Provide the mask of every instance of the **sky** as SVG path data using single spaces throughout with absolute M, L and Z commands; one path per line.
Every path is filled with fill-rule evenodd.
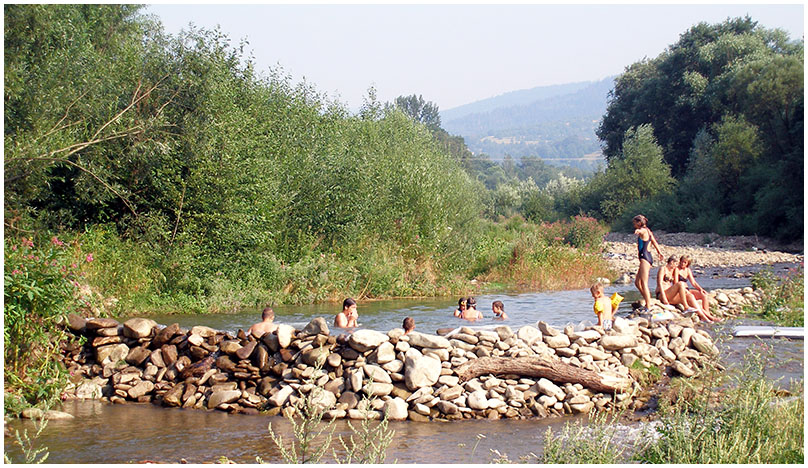
M 419 94 L 444 110 L 516 90 L 550 85 L 599 80 L 622 73 L 626 67 L 642 59 L 657 57 L 684 32 L 698 22 L 719 23 L 728 18 L 748 15 L 764 27 L 784 29 L 792 39 L 803 39 L 805 19 L 803 2 L 772 5 L 754 4 L 595 4 L 579 5 L 523 4 L 506 5 L 462 4 L 431 5 L 427 4 L 292 5 L 274 4 L 150 4 L 145 12 L 157 15 L 168 33 L 177 34 L 191 24 L 208 29 L 220 26 L 236 46 L 242 38 L 247 40 L 258 70 L 264 72 L 280 66 L 296 82 L 305 81 L 355 111 L 361 106 L 371 86 L 382 103 L 401 95 Z

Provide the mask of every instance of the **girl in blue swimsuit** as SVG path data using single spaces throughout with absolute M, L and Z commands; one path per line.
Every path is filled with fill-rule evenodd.
M 645 301 L 645 305 L 639 310 L 642 312 L 647 309 L 651 302 L 651 296 L 648 284 L 650 273 L 650 269 L 653 263 L 653 259 L 648 249 L 649 242 L 653 246 L 661 258 L 662 254 L 655 238 L 652 232 L 647 226 L 647 218 L 642 215 L 638 215 L 633 218 L 634 232 L 638 239 L 638 253 L 640 266 L 635 281 L 635 285 Z

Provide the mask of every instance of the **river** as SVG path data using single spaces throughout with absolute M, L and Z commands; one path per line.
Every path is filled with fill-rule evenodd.
M 203 463 L 214 462 L 221 456 L 240 463 L 255 463 L 257 455 L 267 462 L 283 462 L 267 430 L 268 423 L 288 440 L 291 432 L 289 423 L 280 416 L 250 415 L 233 415 L 218 411 L 161 408 L 150 404 L 113 405 L 96 401 L 66 401 L 61 409 L 77 417 L 72 420 L 49 422 L 36 444 L 49 448 L 48 463 L 125 463 L 146 461 Z M 469 420 L 441 423 L 391 422 L 389 427 L 396 432 L 385 462 L 412 463 L 486 463 L 495 458 L 492 449 L 508 455 L 511 460 L 518 460 L 520 456 L 541 452 L 545 433 L 549 427 L 557 431 L 577 417 L 521 420 Z M 591 297 L 587 289 L 555 292 L 482 295 L 476 299 L 486 318 L 474 326 L 491 327 L 504 323 L 492 319 L 490 305 L 493 300 L 502 300 L 510 317 L 505 323 L 515 329 L 542 320 L 557 326 L 592 321 Z M 385 331 L 399 326 L 404 316 L 414 317 L 418 330 L 431 334 L 438 328 L 459 326 L 466 323 L 452 316 L 457 298 L 359 302 L 361 326 Z M 766 371 L 771 378 L 782 378 L 783 387 L 790 379 L 803 379 L 803 340 L 762 340 L 773 345 L 779 362 Z M 234 314 L 153 317 L 160 324 L 178 322 L 182 326 L 205 325 L 224 330 L 245 329 L 258 318 L 258 310 Z M 303 306 L 280 306 L 276 308 L 277 321 L 301 327 L 317 316 L 334 317 L 334 304 Z M 753 338 L 727 340 L 721 345 L 727 352 L 728 365 L 736 365 L 745 349 L 760 341 Z M 699 280 L 705 288 L 738 288 L 749 284 L 748 278 L 705 278 Z M 630 301 L 639 298 L 632 285 L 613 285 L 606 288 L 606 293 L 618 292 L 627 298 L 619 310 L 623 314 L 630 310 Z M 25 420 L 11 420 L 7 426 L 12 430 L 34 432 L 33 422 Z M 336 436 L 350 434 L 346 421 L 336 421 L 335 448 L 340 446 Z M 19 450 L 10 438 L 5 438 L 5 450 L 13 456 L 19 458 Z M 730 330 L 730 324 L 718 325 L 714 331 L 720 333 Z M 333 462 L 333 455 L 329 450 L 322 462 Z M 339 449 L 337 457 L 345 454 Z

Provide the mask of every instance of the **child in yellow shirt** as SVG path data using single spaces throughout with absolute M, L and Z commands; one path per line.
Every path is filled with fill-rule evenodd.
M 604 296 L 602 284 L 596 283 L 589 289 L 595 301 L 594 306 L 593 305 L 594 311 L 598 318 L 598 325 L 603 327 L 606 330 L 611 329 L 615 312 L 623 298 L 616 292 L 609 298 Z

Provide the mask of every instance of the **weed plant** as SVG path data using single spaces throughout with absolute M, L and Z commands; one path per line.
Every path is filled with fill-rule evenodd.
M 779 325 L 786 326 L 804 326 L 804 270 L 802 266 L 795 269 L 791 269 L 786 277 L 777 277 L 769 270 L 764 270 L 756 274 L 752 279 L 753 286 L 763 290 L 763 300 L 758 306 L 747 306 L 747 313 L 772 321 Z
M 36 431 L 32 436 L 28 434 L 27 428 L 21 434 L 15 429 L 14 440 L 19 446 L 22 452 L 22 459 L 14 459 L 8 452 L 4 451 L 4 463 L 7 464 L 40 464 L 45 463 L 49 455 L 48 447 L 36 447 L 36 442 L 42 432 L 47 426 L 47 420 L 34 421 Z
M 804 404 L 802 388 L 794 388 L 792 392 L 796 396 L 781 400 L 773 383 L 764 376 L 767 360 L 764 350 L 749 350 L 742 371 L 730 379 L 730 387 L 719 394 L 716 385 L 720 381 L 709 379 L 704 387 L 691 392 L 692 398 L 681 398 L 663 410 L 663 416 L 658 431 L 661 437 L 643 449 L 636 457 L 640 462 L 685 464 L 698 463 L 804 463 Z

